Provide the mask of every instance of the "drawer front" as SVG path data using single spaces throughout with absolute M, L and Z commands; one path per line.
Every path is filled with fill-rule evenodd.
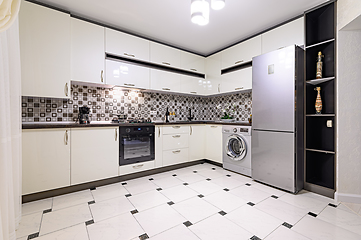
M 187 148 L 188 146 L 188 134 L 170 134 L 172 135 L 167 135 L 163 136 L 163 150 L 168 150 L 182 148 Z
M 189 161 L 188 157 L 189 153 L 188 152 L 188 148 L 184 148 L 182 149 L 178 149 L 163 151 L 163 166 L 167 166 L 177 164 L 184 163 Z
M 184 126 L 180 125 L 174 125 L 170 126 L 164 126 L 163 129 L 163 135 L 174 134 L 183 134 L 187 133 L 188 135 L 189 131 L 189 125 Z
M 148 161 L 144 162 L 133 164 L 121 166 L 119 168 L 119 175 L 124 175 L 133 173 L 138 172 L 149 170 L 154 168 L 154 161 Z

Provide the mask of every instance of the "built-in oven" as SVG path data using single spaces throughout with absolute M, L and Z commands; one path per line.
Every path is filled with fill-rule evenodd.
M 144 126 L 120 126 L 119 130 L 120 134 L 119 143 L 119 166 L 130 164 L 148 161 L 155 160 L 155 143 L 154 141 L 155 129 L 154 125 L 146 125 Z

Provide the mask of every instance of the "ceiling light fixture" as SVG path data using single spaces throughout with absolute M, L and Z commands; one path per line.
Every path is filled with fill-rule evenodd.
M 213 10 L 219 10 L 223 8 L 224 8 L 225 4 L 225 0 L 211 0 L 211 6 Z
M 194 23 L 202 26 L 208 24 L 209 22 L 209 3 L 205 0 L 191 0 L 191 21 Z

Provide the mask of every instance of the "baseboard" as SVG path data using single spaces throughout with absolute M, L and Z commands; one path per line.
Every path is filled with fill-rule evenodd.
M 355 194 L 348 194 L 336 192 L 335 195 L 336 202 L 337 201 L 341 202 L 345 202 L 352 203 L 361 204 L 361 195 Z

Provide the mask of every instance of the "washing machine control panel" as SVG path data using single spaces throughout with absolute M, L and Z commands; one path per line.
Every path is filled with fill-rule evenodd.
M 244 133 L 248 133 L 249 129 L 247 128 L 241 128 L 238 130 L 242 133 L 243 132 Z
M 233 131 L 235 134 L 237 132 L 237 128 L 234 128 Z

